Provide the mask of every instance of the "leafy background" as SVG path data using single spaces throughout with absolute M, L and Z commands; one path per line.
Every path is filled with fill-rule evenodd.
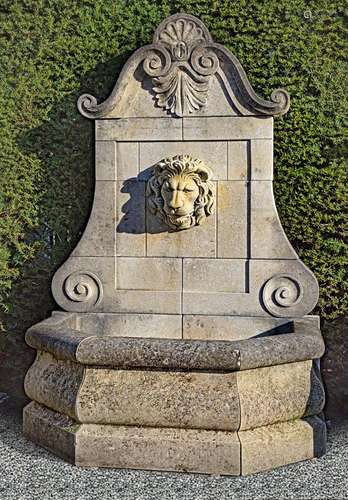
M 93 189 L 93 124 L 76 113 L 76 100 L 81 93 L 88 92 L 103 100 L 110 92 L 124 63 L 136 48 L 151 41 L 154 28 L 168 15 L 182 11 L 198 16 L 207 26 L 215 40 L 227 46 L 241 61 L 255 90 L 267 99 L 275 87 L 286 87 L 292 98 L 290 113 L 275 120 L 275 193 L 278 210 L 287 235 L 303 261 L 315 272 L 320 284 L 320 299 L 315 312 L 321 315 L 328 348 L 324 369 L 335 406 L 340 406 L 348 391 L 339 384 L 340 369 L 348 373 L 344 316 L 347 309 L 347 247 L 343 240 L 347 178 L 345 165 L 344 116 L 347 112 L 347 79 L 345 13 L 339 2 L 292 0 L 191 1 L 145 0 L 2 0 L 0 7 L 0 123 L 1 127 L 0 150 L 0 305 L 2 312 L 2 333 L 0 337 L 0 389 L 21 398 L 23 377 L 33 357 L 32 351 L 24 345 L 23 334 L 28 326 L 48 316 L 54 305 L 50 295 L 50 281 L 53 273 L 78 241 L 89 214 Z

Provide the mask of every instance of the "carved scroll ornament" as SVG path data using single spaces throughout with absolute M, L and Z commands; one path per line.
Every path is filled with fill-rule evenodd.
M 210 181 L 212 174 L 211 170 L 200 160 L 192 158 L 190 155 L 183 155 L 164 159 L 155 165 L 152 177 L 149 180 L 147 186 L 147 195 L 148 205 L 151 212 L 156 215 L 172 229 L 177 230 L 187 229 L 196 225 L 200 225 L 207 217 L 213 213 L 215 202 L 214 184 Z
M 198 110 L 205 106 L 209 97 L 209 89 L 213 78 L 217 76 L 241 114 L 274 116 L 286 113 L 290 105 L 290 97 L 285 89 L 277 89 L 272 92 L 270 101 L 264 100 L 255 93 L 240 62 L 227 48 L 213 41 L 209 32 L 203 23 L 195 17 L 187 14 L 175 14 L 162 22 L 155 32 L 152 44 L 143 47 L 134 52 L 124 67 L 110 96 L 103 102 L 98 104 L 96 98 L 89 94 L 82 94 L 77 103 L 79 111 L 83 116 L 94 119 L 106 117 L 114 110 L 117 118 L 117 109 L 124 95 L 125 88 L 133 78 L 137 68 L 142 67 L 145 74 L 150 77 L 157 105 L 175 116 L 181 116 Z
M 157 36 L 155 36 L 159 48 L 150 52 L 143 65 L 145 73 L 152 77 L 153 88 L 158 106 L 170 111 L 177 116 L 182 116 L 185 112 L 190 113 L 201 108 L 207 103 L 208 93 L 212 77 L 216 72 L 219 66 L 219 62 L 215 53 L 203 44 L 210 42 L 210 36 L 192 19 L 182 17 L 169 22 L 161 29 L 159 28 Z

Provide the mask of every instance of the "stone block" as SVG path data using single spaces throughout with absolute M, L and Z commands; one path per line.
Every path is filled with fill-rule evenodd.
M 159 257 L 161 258 L 122 257 L 118 257 L 116 270 L 117 276 L 117 282 L 116 280 L 117 289 L 132 290 L 172 291 L 181 291 L 182 287 L 182 259 Z
M 238 372 L 237 377 L 238 390 L 240 399 L 241 419 L 240 430 L 244 430 L 299 418 L 305 415 L 311 392 L 311 381 L 312 361 L 304 361 L 302 362 L 290 363 Z
M 185 141 L 200 140 L 237 140 L 260 139 L 273 139 L 273 117 L 249 117 L 183 117 L 183 138 Z
M 76 463 L 75 459 L 76 453 L 76 441 L 75 437 L 79 426 L 74 420 L 66 416 L 48 409 L 41 405 L 35 402 L 30 402 L 23 410 L 23 435 L 27 438 L 65 460 L 72 463 Z
M 273 180 L 273 140 L 271 139 L 268 140 L 264 139 L 259 140 L 255 139 L 250 141 L 251 170 L 251 180 Z
M 35 403 L 31 403 L 24 409 L 24 432 L 26 437 L 56 454 L 80 466 L 89 467 L 106 467 L 172 471 L 195 472 L 213 474 L 219 474 L 240 475 L 240 445 L 236 432 L 195 429 L 161 428 L 102 425 L 90 424 L 74 425 L 73 421 Z
M 96 181 L 113 181 L 117 179 L 116 166 L 116 143 L 113 141 L 101 141 L 103 142 L 96 141 L 95 146 L 95 175 Z
M 236 259 L 183 259 L 183 291 L 198 292 L 202 292 L 208 290 L 212 292 L 228 292 L 233 293 L 245 291 L 245 261 Z
M 251 184 L 251 212 L 250 216 L 251 232 L 251 257 L 254 259 L 297 259 L 298 257 L 295 251 L 288 240 L 280 221 L 275 204 L 273 194 L 273 187 L 271 181 L 253 181 Z
M 177 291 L 136 290 L 118 290 L 114 292 L 112 299 L 112 306 L 110 303 L 108 309 L 117 312 L 128 313 L 173 314 L 181 314 L 181 290 Z
M 274 332 L 274 334 L 283 332 L 283 333 L 292 331 L 293 326 L 292 322 L 287 319 L 265 318 L 250 317 L 248 318 L 242 317 L 202 315 L 183 315 L 183 338 L 195 340 L 224 340 L 228 341 L 243 340 Z
M 163 118 L 122 118 L 115 120 L 96 120 L 96 141 L 123 141 L 127 142 L 140 141 L 152 141 L 156 140 L 161 141 L 182 140 L 182 119 L 176 118 L 165 117 Z
M 218 182 L 217 199 L 218 210 L 217 221 L 217 253 L 219 258 L 247 258 L 248 254 L 248 227 L 247 204 L 247 183 L 243 181 L 222 181 Z
M 117 176 L 117 180 L 126 180 L 132 178 L 136 178 L 138 174 L 139 170 L 139 143 L 135 142 L 117 142 L 116 145 Z
M 27 396 L 33 400 L 72 418 L 77 419 L 76 408 L 77 395 L 84 377 L 84 366 L 68 360 L 62 360 L 56 359 L 51 353 L 38 351 L 35 361 L 28 371 L 25 378 L 24 388 Z
M 215 292 L 206 291 L 202 292 L 190 292 L 184 291 L 182 299 L 183 301 L 183 314 L 192 315 L 227 315 L 234 316 L 243 315 L 248 316 L 253 311 L 255 311 L 256 307 L 250 299 L 249 295 L 245 293 Z
M 170 314 L 166 315 L 160 314 L 139 314 L 105 313 L 101 314 L 95 313 L 90 314 L 86 313 L 79 317 L 79 329 L 91 335 L 103 336 L 126 337 L 157 338 L 182 338 L 182 320 L 181 315 Z
M 141 179 L 147 180 L 151 174 L 148 169 L 164 158 L 179 155 L 190 155 L 203 161 L 212 171 L 213 175 L 212 179 L 215 180 L 227 179 L 227 143 L 223 141 L 198 141 L 190 142 L 185 141 L 181 142 L 146 142 L 140 143 L 140 167 L 142 171 L 140 174 Z
M 248 173 L 249 168 L 248 147 L 249 141 L 228 141 L 228 180 L 235 180 L 239 181 L 244 180 L 248 180 L 249 172 Z
M 221 373 L 121 370 L 87 367 L 76 401 L 77 420 L 84 423 L 109 424 L 152 427 L 168 427 L 234 431 L 239 428 L 240 416 L 238 393 L 236 381 L 236 373 Z
M 117 212 L 116 221 L 116 256 L 146 256 L 146 238 L 145 215 L 145 182 L 139 182 L 134 178 L 124 181 L 117 181 L 117 191 L 116 208 Z
M 241 445 L 241 475 L 247 475 L 274 468 L 291 463 L 313 458 L 324 453 L 326 438 L 326 427 L 324 422 L 318 417 L 305 420 L 297 420 L 266 426 L 244 431 L 238 433 Z
M 96 181 L 92 211 L 88 223 L 80 240 L 77 246 L 73 251 L 71 255 L 75 257 L 80 257 L 84 256 L 91 257 L 103 257 L 115 255 L 115 228 L 116 208 L 115 204 L 116 196 L 116 183 L 111 181 Z

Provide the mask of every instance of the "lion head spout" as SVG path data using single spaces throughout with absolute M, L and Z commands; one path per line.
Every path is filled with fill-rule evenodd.
M 187 229 L 196 225 L 200 225 L 206 218 L 213 213 L 215 202 L 215 196 L 214 185 L 211 181 L 212 173 L 211 169 L 205 165 L 203 161 L 196 159 L 189 155 L 180 155 L 169 158 L 166 158 L 157 163 L 153 169 L 153 174 L 149 180 L 147 186 L 147 198 L 150 211 L 160 217 L 171 229 L 180 230 Z

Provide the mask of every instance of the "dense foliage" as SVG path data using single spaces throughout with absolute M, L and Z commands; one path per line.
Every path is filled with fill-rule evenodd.
M 275 193 L 281 220 L 289 238 L 303 260 L 315 273 L 320 283 L 321 293 L 318 312 L 326 318 L 334 318 L 344 314 L 347 304 L 346 247 L 343 240 L 344 208 L 344 188 L 346 181 L 343 117 L 347 112 L 345 50 L 344 13 L 338 2 L 331 4 L 323 0 L 272 0 L 265 2 L 254 0 L 181 0 L 2 0 L 0 8 L 0 109 L 1 142 L 0 148 L 0 302 L 12 320 L 6 323 L 6 329 L 16 329 L 48 314 L 51 304 L 48 299 L 51 274 L 68 254 L 78 239 L 89 212 L 93 187 L 93 124 L 76 113 L 76 99 L 82 92 L 89 92 L 103 100 L 110 92 L 121 68 L 134 49 L 150 42 L 155 28 L 163 18 L 180 10 L 196 15 L 205 23 L 215 39 L 230 48 L 242 63 L 255 90 L 267 99 L 276 87 L 287 87 L 292 99 L 290 113 L 275 120 Z

